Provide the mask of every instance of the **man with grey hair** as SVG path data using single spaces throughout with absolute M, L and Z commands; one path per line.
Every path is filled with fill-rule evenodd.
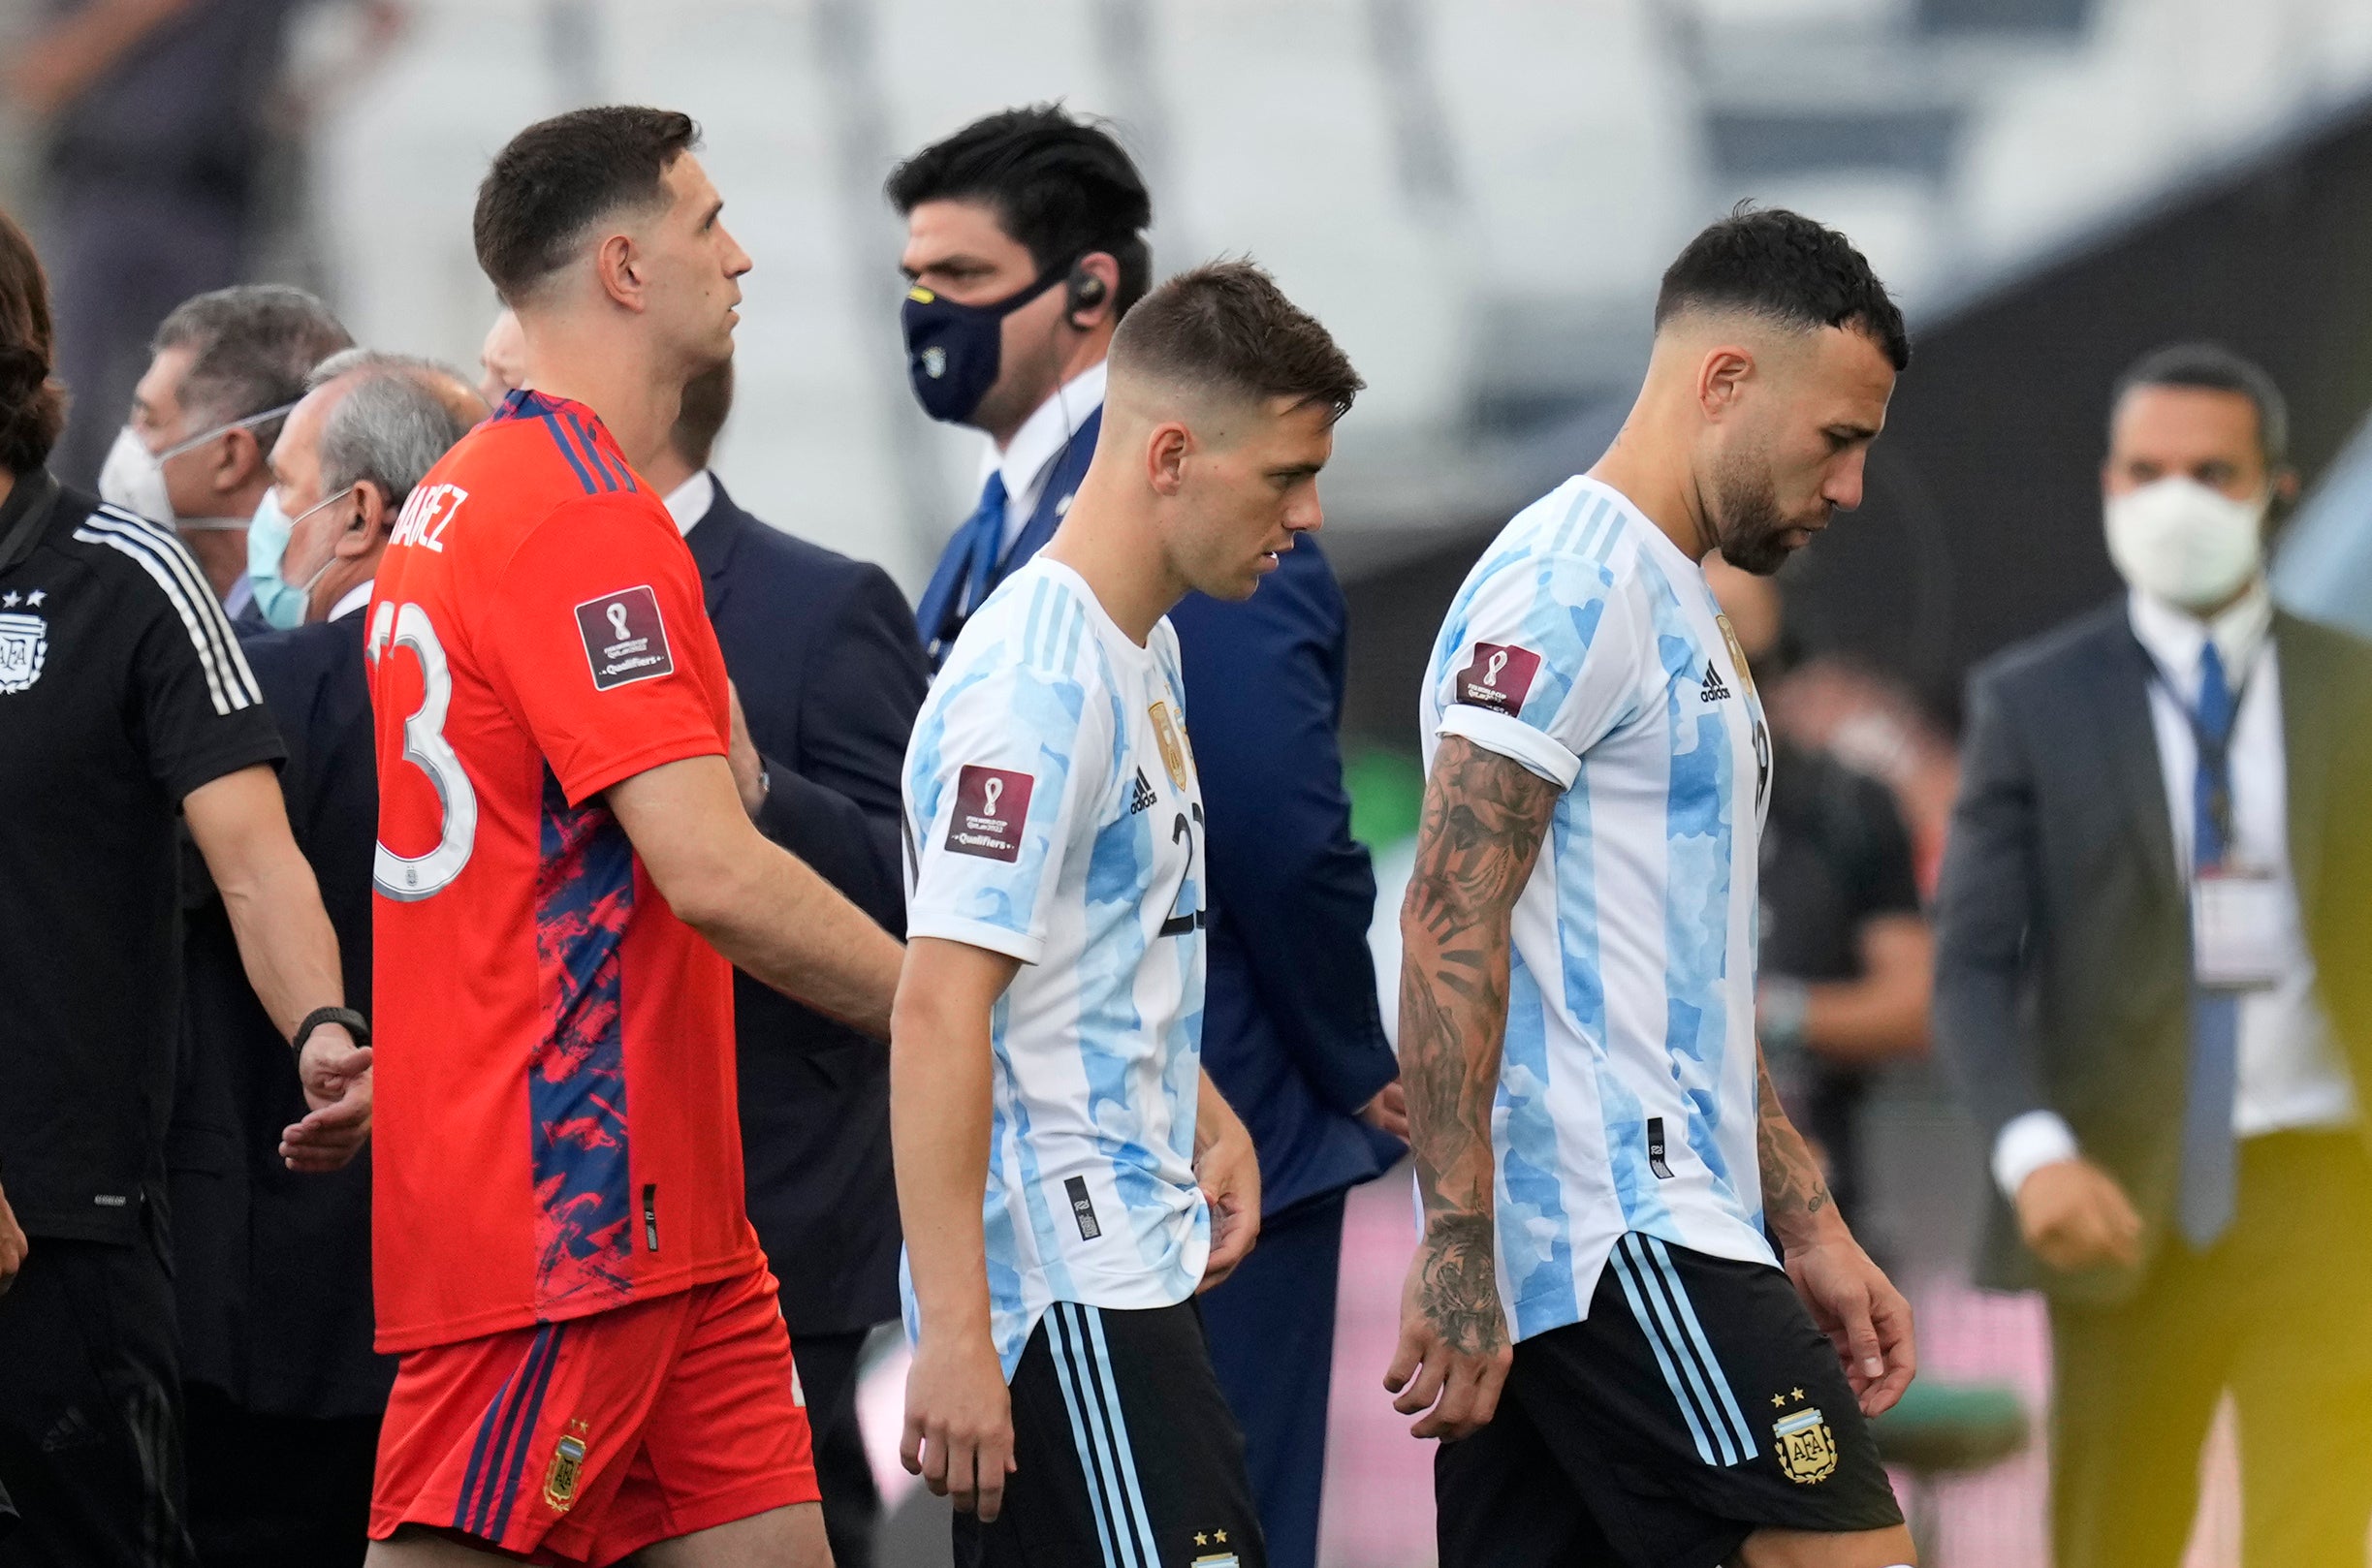
M 249 573 L 249 528 L 272 485 L 268 463 L 285 417 L 304 392 L 308 373 L 324 359 L 351 346 L 351 336 L 324 303 L 304 291 L 284 285 L 243 285 L 195 296 L 168 314 L 152 339 L 150 363 L 136 387 L 128 423 L 118 434 L 99 477 L 102 497 L 134 513 L 177 528 L 234 621 L 260 628 L 260 615 L 272 607 L 255 604 Z M 278 540 L 257 541 L 276 560 Z
M 282 513 L 290 519 L 290 537 L 271 577 L 302 597 L 305 623 L 331 619 L 349 599 L 357 609 L 365 603 L 372 573 L 412 486 L 489 409 L 459 372 L 427 361 L 354 348 L 323 361 L 307 380 L 307 395 L 290 417 L 284 454 L 275 451 L 271 470 Z
M 182 1128 L 209 1146 L 237 1151 L 227 1169 L 174 1171 L 176 1295 L 183 1333 L 192 1531 L 206 1564 L 335 1564 L 361 1561 L 378 1427 L 395 1364 L 372 1353 L 368 1161 L 303 1182 L 244 1145 L 290 1120 L 285 1103 L 299 1087 L 239 968 L 221 903 L 210 899 L 189 917 Z M 276 574 L 300 601 L 304 625 L 245 639 L 246 657 L 291 754 L 279 777 L 298 843 L 314 868 L 340 949 L 348 996 L 370 995 L 370 888 L 378 805 L 361 613 L 382 552 L 418 481 L 487 410 L 463 377 L 430 361 L 357 349 L 337 354 L 313 369 L 270 456 L 273 504 L 295 526 Z

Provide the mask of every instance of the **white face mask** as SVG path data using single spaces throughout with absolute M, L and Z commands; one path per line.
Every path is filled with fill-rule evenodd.
M 129 423 L 120 429 L 105 460 L 98 480 L 101 499 L 150 520 L 174 525 L 180 532 L 233 531 L 247 528 L 250 517 L 178 517 L 174 512 L 163 467 L 165 462 L 230 430 L 258 424 L 285 415 L 297 405 L 291 403 L 221 424 L 154 453 Z
M 2207 610 L 2232 597 L 2262 565 L 2262 527 L 2269 502 L 2265 496 L 2238 501 L 2185 477 L 2171 475 L 2120 496 L 2109 497 L 2104 504 L 2105 537 L 2112 563 L 2129 585 L 2189 612 Z
M 100 471 L 98 486 L 102 499 L 121 509 L 155 521 L 174 522 L 174 515 L 161 458 L 149 449 L 129 424 L 120 428 Z

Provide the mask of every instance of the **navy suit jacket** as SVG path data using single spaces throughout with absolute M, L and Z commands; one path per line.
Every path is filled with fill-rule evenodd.
M 1357 1119 L 1356 1112 L 1399 1072 L 1380 1025 L 1368 932 L 1376 893 L 1368 850 L 1351 838 L 1338 737 L 1345 671 L 1346 607 L 1325 557 L 1305 535 L 1248 602 L 1230 605 L 1192 594 L 1170 613 L 1181 642 L 1187 724 L 1205 796 L 1210 884 L 1209 974 L 1202 1047 L 1205 1068 L 1251 1133 L 1260 1157 L 1264 1212 L 1272 1214 L 1378 1176 L 1399 1158 L 1404 1145 Z M 1050 539 L 1091 457 L 1101 410 L 1050 474 L 1039 508 L 996 575 L 1000 581 Z M 937 571 L 960 570 L 951 550 Z
M 1382 1175 L 1405 1152 L 1402 1144 L 1357 1119 L 1357 1112 L 1399 1073 L 1378 1015 L 1376 974 L 1367 937 L 1376 894 L 1369 854 L 1352 836 L 1339 743 L 1346 660 L 1346 605 L 1329 565 L 1306 534 L 1245 603 L 1224 603 L 1192 593 L 1170 613 L 1181 645 L 1187 725 L 1201 773 L 1207 818 L 1211 910 L 1203 1062 L 1218 1088 L 1249 1126 L 1261 1159 L 1264 1211 L 1271 1214 Z
M 885 572 L 780 532 L 749 516 L 718 484 L 712 508 L 687 535 L 716 635 L 771 785 L 758 826 L 893 932 L 903 933 L 901 779 L 904 749 L 929 679 L 911 610 Z M 793 1335 L 855 1332 L 899 1315 L 896 1277 L 901 1237 L 890 1155 L 887 1048 L 738 972 L 734 991 L 748 1212 L 782 1288 L 784 1312 Z
M 370 1151 L 333 1174 L 288 1171 L 275 1154 L 279 1130 L 306 1112 L 291 1053 L 251 989 L 221 901 L 196 865 L 187 925 L 183 1058 L 169 1157 L 184 1377 L 216 1387 L 255 1413 L 318 1418 L 374 1414 L 383 1408 L 395 1364 L 371 1350 Z M 244 652 L 289 751 L 279 777 L 296 843 L 313 868 L 338 946 L 349 1005 L 367 1008 L 371 990 L 371 882 L 378 820 L 373 727 L 364 669 L 365 612 L 242 640 Z

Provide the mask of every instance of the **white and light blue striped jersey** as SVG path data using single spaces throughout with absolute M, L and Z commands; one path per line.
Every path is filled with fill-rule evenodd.
M 920 712 L 906 756 L 903 788 L 909 889 L 908 935 L 959 941 L 1021 959 L 1023 966 L 992 1014 L 994 1122 L 983 1218 L 994 1334 L 1008 1380 L 1038 1319 L 1055 1300 L 1121 1309 L 1174 1305 L 1193 1293 L 1209 1252 L 1209 1215 L 1191 1165 L 1205 977 L 1203 808 L 1186 731 L 1177 637 L 1164 619 L 1141 647 L 1113 623 L 1083 579 L 1042 554 L 1005 580 L 965 626 Z M 919 1331 L 910 1281 L 903 1282 L 909 1334 Z
M 1581 1320 L 1615 1240 L 1632 1231 L 1719 1257 L 1774 1263 L 1761 1228 L 1754 1010 L 1757 860 L 1771 748 L 1744 659 L 1698 567 L 1611 486 L 1578 476 L 1519 514 L 1491 545 L 1459 590 L 1435 646 L 1420 715 L 1429 768 L 1441 737 L 1454 735 L 1513 760 L 1563 788 L 1539 859 L 1514 911 L 1508 1019 L 1493 1122 L 1499 1281 L 1513 1334 L 1523 1338 Z

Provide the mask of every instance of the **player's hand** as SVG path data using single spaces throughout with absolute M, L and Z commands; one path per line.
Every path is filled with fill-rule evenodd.
M 2029 1248 L 2055 1270 L 2070 1271 L 2104 1264 L 2133 1266 L 2138 1263 L 2142 1221 L 2115 1178 L 2092 1161 L 2078 1156 L 2044 1164 L 2029 1174 L 2018 1189 L 2015 1206 L 2022 1236 Z
M 1257 1153 L 1242 1122 L 1229 1114 L 1210 1142 L 1195 1156 L 1194 1169 L 1210 1212 L 1211 1245 L 1197 1293 L 1220 1284 L 1250 1252 L 1260 1230 L 1261 1190 Z
M 757 819 L 767 797 L 765 772 L 762 759 L 749 736 L 745 715 L 736 685 L 728 682 L 730 722 L 729 760 L 736 788 L 744 810 L 753 822 Z
M 372 1110 L 371 1049 L 357 1047 L 343 1026 L 322 1023 L 308 1036 L 297 1063 L 309 1113 L 302 1120 L 284 1129 L 278 1149 L 289 1169 L 316 1173 L 339 1169 L 351 1161 L 367 1141 Z
M 1400 1414 L 1421 1416 L 1409 1429 L 1414 1437 L 1452 1440 L 1470 1435 L 1491 1422 L 1512 1360 L 1504 1313 L 1497 1290 L 1490 1216 L 1447 1215 L 1433 1219 L 1411 1261 L 1404 1287 L 1399 1346 L 1383 1380 Z
M 955 1508 L 991 1522 L 998 1517 L 1006 1476 L 1016 1468 L 1010 1396 L 995 1348 L 985 1334 L 933 1337 L 926 1332 L 917 1349 L 907 1379 L 901 1459 L 909 1473 L 920 1475 L 933 1493 L 950 1498 Z
M 1383 1086 L 1358 1113 L 1360 1119 L 1404 1143 L 1408 1142 L 1409 1126 L 1405 1086 L 1398 1079 Z
M 0 1295 L 6 1295 L 29 1253 L 29 1242 L 7 1201 L 4 1191 L 0 1191 Z
M 1785 1268 L 1817 1327 L 1832 1341 L 1863 1415 L 1874 1418 L 1894 1406 L 1916 1373 L 1912 1312 L 1910 1304 L 1839 1220 L 1816 1241 L 1788 1248 Z

